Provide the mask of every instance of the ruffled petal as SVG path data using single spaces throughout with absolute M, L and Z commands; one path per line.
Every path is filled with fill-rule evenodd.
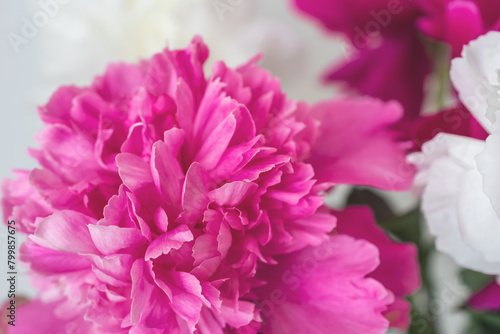
M 415 163 L 419 171 L 415 179 L 415 188 L 417 192 L 422 193 L 422 207 L 431 233 L 437 237 L 436 242 L 437 248 L 451 256 L 461 265 L 482 272 L 494 274 L 500 273 L 500 263 L 493 263 L 484 258 L 477 248 L 478 244 L 471 244 L 464 234 L 462 227 L 472 223 L 476 227 L 476 221 L 468 219 L 464 221 L 459 204 L 459 199 L 469 195 L 466 193 L 469 189 L 463 187 L 466 180 L 466 174 L 477 170 L 475 156 L 484 149 L 484 142 L 469 138 L 446 134 L 438 134 L 433 140 L 424 144 L 422 153 L 413 153 L 409 158 L 411 162 Z M 476 204 L 482 207 L 486 205 L 491 207 L 491 203 L 486 196 L 481 196 Z M 467 211 L 472 209 L 467 204 Z M 474 196 L 480 194 L 468 194 Z
M 500 33 L 496 32 L 491 32 L 473 41 L 462 50 L 462 57 L 453 60 L 450 74 L 453 83 L 458 92 L 461 101 L 490 134 L 492 131 L 492 125 L 496 118 L 496 111 L 500 111 L 500 94 L 499 96 L 500 85 L 497 71 L 500 67 Z
M 42 220 L 38 226 L 34 234 L 30 238 L 36 243 L 50 249 L 71 253 L 98 253 L 97 249 L 92 241 L 88 226 L 96 223 L 96 220 L 80 213 L 67 210 L 56 212 L 50 216 Z
M 366 242 L 346 236 L 331 236 L 329 240 L 317 247 L 311 247 L 299 252 L 280 257 L 276 266 L 263 266 L 256 277 L 270 283 L 256 290 L 261 301 L 259 305 L 264 322 L 262 333 L 327 333 L 334 329 L 341 333 L 385 333 L 389 323 L 382 314 L 388 304 L 394 299 L 379 282 L 364 277 L 378 266 L 378 253 L 376 247 Z
M 312 164 L 315 170 L 318 181 L 345 184 L 367 185 L 390 190 L 404 190 L 410 187 L 414 173 L 413 167 L 406 163 L 404 148 L 396 139 L 394 133 L 389 129 L 390 125 L 399 120 L 402 115 L 402 108 L 396 103 L 384 103 L 373 99 L 366 98 L 361 99 L 330 101 L 322 102 L 313 107 L 310 115 L 321 123 L 320 128 L 308 162 Z

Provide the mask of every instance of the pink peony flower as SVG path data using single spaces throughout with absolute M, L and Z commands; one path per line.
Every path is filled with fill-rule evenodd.
M 405 119 L 410 120 L 415 118 L 419 115 L 424 97 L 424 81 L 431 70 L 430 60 L 420 38 L 416 23 L 416 19 L 422 14 L 413 1 L 405 0 L 355 0 L 347 2 L 343 0 L 292 0 L 297 10 L 306 14 L 314 19 L 327 29 L 341 34 L 347 38 L 352 45 L 355 51 L 351 57 L 335 65 L 325 73 L 325 81 L 330 82 L 334 81 L 347 83 L 348 87 L 362 94 L 376 97 L 386 101 L 397 100 L 403 105 L 405 112 Z
M 29 238 L 21 247 L 21 260 L 28 264 L 40 293 L 39 300 L 19 309 L 19 317 L 31 315 L 34 308 L 44 308 L 68 332 L 77 327 L 79 333 L 282 333 L 293 327 L 293 333 L 324 332 L 336 328 L 345 333 L 384 333 L 389 324 L 382 314 L 393 297 L 377 280 L 364 277 L 378 267 L 378 249 L 368 242 L 341 235 L 329 236 L 337 219 L 323 206 L 323 192 L 336 183 L 365 184 L 387 189 L 407 189 L 414 173 L 406 164 L 402 147 L 388 128 L 403 115 L 398 103 L 385 104 L 371 99 L 328 101 L 313 107 L 288 99 L 280 90 L 279 81 L 258 66 L 255 59 L 235 70 L 216 62 L 208 79 L 202 70 L 209 49 L 196 37 L 187 49 L 160 53 L 138 65 L 114 64 L 89 87 L 62 87 L 39 112 L 46 125 L 37 137 L 40 149 L 30 151 L 42 168 L 19 172 L 17 180 L 4 182 L 4 216 L 14 218 Z M 32 329 L 12 328 L 11 333 L 32 333 Z M 40 334 L 56 330 L 40 323 Z

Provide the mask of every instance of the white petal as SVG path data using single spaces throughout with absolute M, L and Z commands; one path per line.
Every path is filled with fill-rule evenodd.
M 500 217 L 500 173 L 498 173 L 500 165 L 500 122 L 496 121 L 493 126 L 493 134 L 488 137 L 486 141 L 486 145 L 484 151 L 479 154 L 476 158 L 479 170 L 483 177 L 484 182 L 483 187 L 484 193 L 488 196 L 495 211 L 496 215 Z
M 461 265 L 479 271 L 492 274 L 500 274 L 500 264 L 487 261 L 482 254 L 466 243 L 459 224 L 459 212 L 458 201 L 465 174 L 471 170 L 477 170 L 474 157 L 484 149 L 484 142 L 469 138 L 446 134 L 439 134 L 432 140 L 424 144 L 422 152 L 413 154 L 409 158 L 419 169 L 415 182 L 417 187 L 423 188 L 422 207 L 425 216 L 431 233 L 436 236 L 436 245 L 439 250 L 451 256 Z
M 500 234 L 500 219 L 493 209 L 492 203 L 488 197 L 483 191 L 483 178 L 477 169 L 472 169 L 464 173 L 460 181 L 458 195 L 458 215 L 460 227 L 466 243 L 482 254 L 487 261 L 500 263 L 500 244 L 499 240 Z
M 498 73 L 500 69 L 500 32 L 491 32 L 471 42 L 463 49 L 461 57 L 453 60 L 450 73 L 453 84 L 458 91 L 460 99 L 487 131 L 491 133 L 492 129 L 492 124 L 495 120 L 495 113 L 500 110 L 500 100 L 499 91 L 500 87 Z
M 422 152 L 417 152 L 409 155 L 407 159 L 409 163 L 413 164 L 417 167 L 418 171 L 414 181 L 413 191 L 417 196 L 421 196 L 429 180 L 429 175 L 430 167 L 438 160 L 444 157 L 448 157 L 464 169 L 475 168 L 476 163 L 474 159 L 475 155 L 480 152 L 484 144 L 484 142 L 466 137 L 443 133 L 439 133 L 431 140 L 425 143 L 422 147 Z

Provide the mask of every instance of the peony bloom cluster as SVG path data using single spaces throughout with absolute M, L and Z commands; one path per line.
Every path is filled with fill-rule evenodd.
M 500 234 L 500 195 L 497 169 L 499 165 L 500 126 L 499 122 L 500 102 L 500 82 L 498 74 L 500 67 L 500 32 L 490 32 L 465 46 L 461 57 L 452 62 L 451 78 L 462 102 L 466 106 L 488 134 L 486 141 L 460 135 L 440 134 L 422 146 L 422 152 L 411 155 L 410 159 L 419 169 L 415 182 L 416 188 L 422 195 L 422 207 L 432 233 L 437 236 L 437 247 L 455 258 L 458 263 L 466 267 L 488 274 L 500 275 L 500 247 L 497 239 Z
M 208 56 L 208 47 L 196 37 L 186 49 L 174 51 L 168 49 L 137 65 L 114 64 L 89 87 L 62 86 L 39 112 L 46 125 L 36 138 L 41 149 L 30 151 L 42 167 L 29 171 L 17 171 L 17 179 L 3 182 L 3 205 L 5 218 L 13 217 L 21 230 L 30 236 L 20 249 L 21 260 L 29 265 L 34 284 L 42 291 L 38 299 L 19 308 L 20 316 L 43 315 L 30 322 L 21 322 L 8 333 L 292 333 L 385 333 L 391 320 L 393 327 L 407 328 L 409 306 L 401 297 L 417 290 L 419 282 L 415 247 L 394 242 L 376 227 L 368 209 L 359 207 L 337 214 L 323 206 L 324 192 L 337 183 L 361 184 L 396 190 L 408 188 L 413 173 L 404 160 L 403 147 L 389 127 L 403 115 L 399 105 L 367 99 L 326 101 L 313 106 L 290 100 L 281 92 L 279 81 L 258 66 L 255 59 L 233 71 L 221 62 L 214 63 L 210 77 L 206 78 L 202 67 Z

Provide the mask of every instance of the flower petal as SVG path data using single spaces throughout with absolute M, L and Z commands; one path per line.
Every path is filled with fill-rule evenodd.
M 434 139 L 424 144 L 422 153 L 417 153 L 410 155 L 409 159 L 418 166 L 419 172 L 415 179 L 416 191 L 423 192 L 422 199 L 422 207 L 431 233 L 437 237 L 436 244 L 438 249 L 451 256 L 461 265 L 474 270 L 494 274 L 500 274 L 500 263 L 492 263 L 488 261 L 473 247 L 464 238 L 459 208 L 459 197 L 466 195 L 461 193 L 468 190 L 461 187 L 465 180 L 464 176 L 469 171 L 478 169 L 474 157 L 484 149 L 484 142 L 469 138 L 447 134 L 438 134 Z
M 495 111 L 500 111 L 500 84 L 497 71 L 500 67 L 500 32 L 490 32 L 466 45 L 462 52 L 462 57 L 453 59 L 450 73 L 452 81 L 459 94 L 460 99 L 462 102 L 490 134 L 492 130 L 492 124 L 496 119 Z
M 193 234 L 186 225 L 179 225 L 178 227 L 172 230 L 165 233 L 156 239 L 151 243 L 146 251 L 145 260 L 155 259 L 156 258 L 163 254 L 167 254 L 173 249 L 178 249 L 186 242 L 193 241 Z
M 347 236 L 335 235 L 318 247 L 309 247 L 302 251 L 279 257 L 277 266 L 263 265 L 256 277 L 269 282 L 266 286 L 257 289 L 263 318 L 263 333 L 295 333 L 299 334 L 320 333 L 329 333 L 333 328 L 340 333 L 351 334 L 364 333 L 369 334 L 373 333 L 382 334 L 386 332 L 389 323 L 381 313 L 385 310 L 386 305 L 392 303 L 392 297 L 381 284 L 364 276 L 374 270 L 378 264 L 378 253 L 376 247 L 364 241 L 353 239 Z
M 133 248 L 146 243 L 147 239 L 143 237 L 140 231 L 136 228 L 123 228 L 115 226 L 89 225 L 88 228 L 93 242 L 98 250 L 104 255 L 108 255 L 118 253 L 124 250 Z
M 96 220 L 80 213 L 66 210 L 56 212 L 50 216 L 42 220 L 36 229 L 35 234 L 29 237 L 36 243 L 47 248 L 73 253 L 89 253 L 93 254 L 99 252 L 92 241 L 92 239 L 87 225 L 95 224 Z
M 310 116 L 319 121 L 321 125 L 318 136 L 312 149 L 311 156 L 307 162 L 313 165 L 319 182 L 332 182 L 340 184 L 346 184 L 367 185 L 390 190 L 404 190 L 410 187 L 414 173 L 413 168 L 405 162 L 405 153 L 402 144 L 397 141 L 394 134 L 388 127 L 402 117 L 402 109 L 398 103 L 384 103 L 374 99 L 364 98 L 360 99 L 330 101 L 322 102 L 313 107 Z

